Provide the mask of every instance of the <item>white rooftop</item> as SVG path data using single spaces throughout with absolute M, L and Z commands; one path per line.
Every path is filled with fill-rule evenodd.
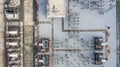
M 18 45 L 17 44 L 17 42 L 10 42 L 9 45 L 14 46 Z
M 18 54 L 16 53 L 12 53 L 14 54 L 9 54 L 10 57 L 18 57 Z
M 19 31 L 8 31 L 8 34 L 14 34 L 14 35 L 19 33 L 17 32 Z
M 48 10 L 47 13 L 47 17 L 65 17 L 65 1 L 63 0 L 50 0 L 48 1 L 47 10 Z

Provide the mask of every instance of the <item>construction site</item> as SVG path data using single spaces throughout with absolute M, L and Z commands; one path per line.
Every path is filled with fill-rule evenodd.
M 119 45 L 117 21 L 116 19 L 117 11 L 117 1 L 115 0 L 1 0 L 0 5 L 2 6 L 0 11 L 1 13 L 0 18 L 1 16 L 1 27 L 0 31 L 1 35 L 0 40 L 1 45 L 0 46 L 1 50 L 0 59 L 4 61 L 0 62 L 0 67 L 118 67 L 119 65 L 118 58 L 119 60 L 119 51 L 118 47 Z

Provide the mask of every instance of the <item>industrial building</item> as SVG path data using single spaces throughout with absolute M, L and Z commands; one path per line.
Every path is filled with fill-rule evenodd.
M 4 4 L 4 15 L 6 16 L 4 16 L 6 20 L 19 20 L 19 15 L 20 13 L 19 12 L 20 0 L 7 0 Z
M 7 65 L 6 63 L 7 67 L 12 67 L 17 66 L 15 67 L 20 67 L 21 63 L 21 48 L 20 37 L 21 39 L 20 34 L 20 27 L 18 26 L 7 26 L 6 24 L 6 31 L 5 38 L 5 42 L 6 56 L 6 61 Z M 9 21 L 8 23 L 10 23 Z M 7 23 L 7 22 L 6 21 L 6 23 Z
M 35 67 L 48 67 L 49 65 L 49 55 L 43 55 L 45 54 L 41 55 L 39 54 L 35 59 Z
M 47 17 L 60 17 L 58 18 L 62 17 L 65 17 L 66 13 L 65 10 L 66 12 L 65 7 L 65 0 L 56 0 L 58 1 L 54 0 L 48 0 L 48 4 L 45 6 L 47 6 L 46 10 L 47 8 Z
M 48 67 L 50 62 L 50 56 L 49 52 L 51 52 L 49 50 L 50 46 L 49 48 L 50 42 L 49 38 L 41 38 L 37 45 L 35 45 L 34 49 L 35 47 L 34 52 L 35 54 L 34 55 L 35 59 L 34 57 L 34 63 L 35 61 L 34 66 L 37 67 Z
M 38 47 L 38 51 L 41 52 L 48 52 L 49 50 L 49 44 L 50 46 L 49 42 L 49 38 L 41 38 L 40 41 L 37 46 Z
M 20 14 L 19 12 L 20 8 L 19 9 L 20 5 L 20 0 L 6 0 L 4 4 L 4 16 L 5 24 L 4 22 L 5 26 L 5 35 L 4 33 L 5 39 L 5 59 L 6 57 L 5 64 L 6 62 L 5 67 L 22 67 L 23 65 L 23 59 L 22 61 L 23 57 L 23 54 L 22 49 L 23 41 L 22 36 L 24 35 L 20 33 L 23 32 L 22 29 L 22 21 L 20 22 L 19 20 L 20 16 L 19 18 Z
M 104 42 L 103 38 L 101 37 L 94 37 L 94 47 L 95 51 L 94 56 L 95 64 L 102 64 L 106 62 L 108 61 L 106 60 L 110 59 L 108 57 L 110 52 L 109 45 L 108 43 Z

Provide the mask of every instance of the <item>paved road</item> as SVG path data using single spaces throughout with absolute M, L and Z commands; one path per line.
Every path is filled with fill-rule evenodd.
M 24 0 L 24 25 L 33 25 L 34 24 L 33 19 L 33 0 Z

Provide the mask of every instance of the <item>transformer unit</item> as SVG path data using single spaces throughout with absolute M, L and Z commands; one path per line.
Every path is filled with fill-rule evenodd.
M 41 52 L 48 52 L 49 50 L 49 38 L 41 38 L 39 44 L 36 46 L 38 46 L 38 50 Z

